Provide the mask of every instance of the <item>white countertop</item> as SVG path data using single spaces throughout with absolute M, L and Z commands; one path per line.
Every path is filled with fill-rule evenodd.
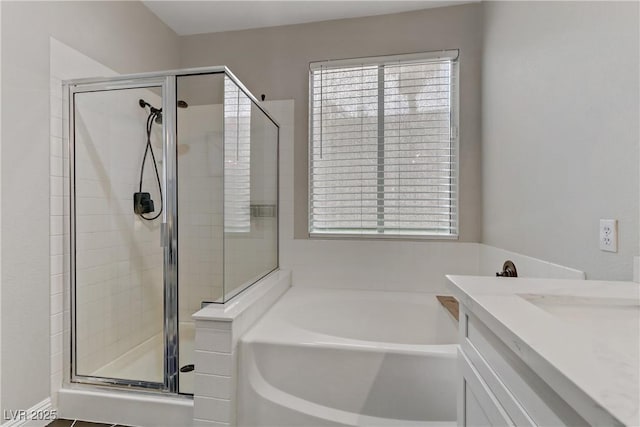
M 619 422 L 628 426 L 640 426 L 640 285 L 632 282 L 615 282 L 572 280 L 465 276 L 447 276 L 449 287 L 460 303 L 481 320 L 497 335 L 571 406 L 582 406 L 586 400 L 597 418 L 598 411 L 604 411 Z

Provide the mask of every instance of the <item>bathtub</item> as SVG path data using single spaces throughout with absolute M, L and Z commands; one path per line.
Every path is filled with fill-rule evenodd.
M 258 323 L 240 339 L 238 374 L 238 426 L 318 426 L 322 425 L 351 426 L 429 426 L 454 425 L 456 417 L 456 352 L 457 326 L 454 319 L 439 305 L 434 294 L 417 293 L 295 288 L 290 289 Z

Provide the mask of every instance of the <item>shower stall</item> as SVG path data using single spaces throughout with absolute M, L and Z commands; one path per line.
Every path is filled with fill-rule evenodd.
M 64 82 L 68 97 L 69 134 L 70 246 L 69 274 L 71 323 L 70 382 L 96 385 L 148 389 L 177 394 L 193 394 L 194 322 L 190 316 L 207 304 L 224 304 L 278 267 L 278 124 L 225 66 L 103 78 L 82 79 Z

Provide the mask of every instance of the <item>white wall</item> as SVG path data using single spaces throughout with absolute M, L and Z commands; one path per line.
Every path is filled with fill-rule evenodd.
M 49 154 L 50 106 L 49 40 L 51 36 L 71 45 L 119 72 L 131 72 L 173 68 L 177 66 L 177 36 L 141 4 L 134 2 L 2 2 L 2 52 L 2 137 L 1 157 L 2 186 L 1 191 L 2 215 L 1 342 L 2 401 L 0 409 L 26 409 L 49 396 L 50 374 L 50 295 L 49 194 L 50 158 Z
M 638 155 L 639 131 L 639 53 L 638 2 L 484 2 L 484 46 L 482 80 L 482 154 L 483 242 L 492 245 L 586 271 L 588 279 L 630 280 L 632 276 L 632 256 L 638 255 L 639 167 Z M 600 217 L 619 219 L 619 250 L 617 254 L 598 250 L 598 225 Z

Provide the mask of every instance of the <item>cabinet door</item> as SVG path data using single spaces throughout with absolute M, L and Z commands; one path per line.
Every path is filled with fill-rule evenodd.
M 458 419 L 458 425 L 465 427 L 496 426 L 514 426 L 514 424 L 508 416 L 495 397 L 464 354 L 459 350 L 459 359 L 461 378 L 458 407 L 459 408 Z

